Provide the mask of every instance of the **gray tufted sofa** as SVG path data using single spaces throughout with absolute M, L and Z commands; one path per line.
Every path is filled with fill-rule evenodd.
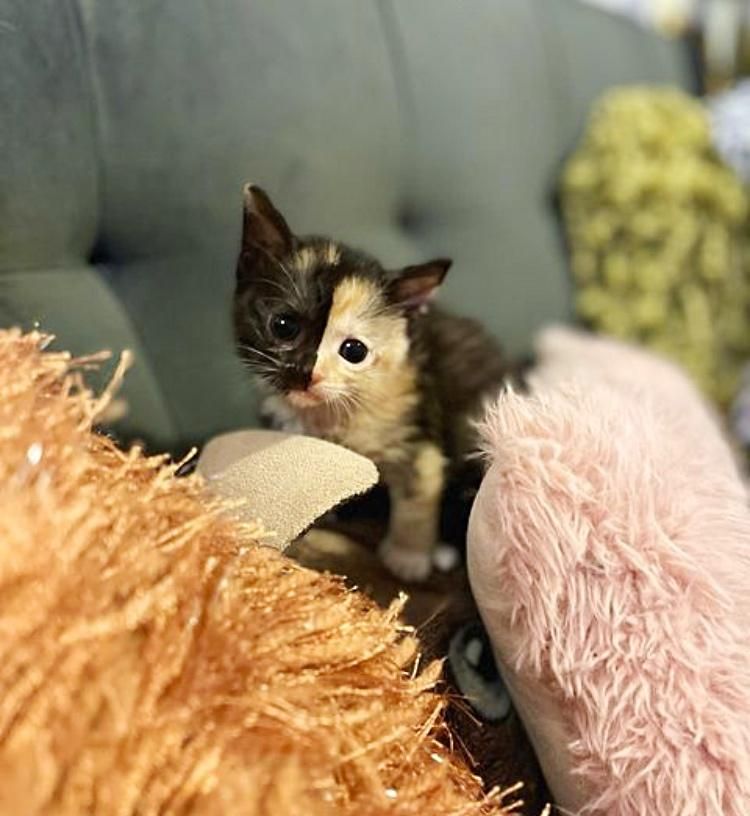
M 686 51 L 573 0 L 97 0 L 0 0 L 0 326 L 40 324 L 75 352 L 131 347 L 138 361 L 126 388 L 131 410 L 120 430 L 174 449 L 222 430 L 254 422 L 254 398 L 232 351 L 228 320 L 243 180 L 254 180 L 267 188 L 298 231 L 330 232 L 381 255 L 389 263 L 413 262 L 438 253 L 455 258 L 444 301 L 487 322 L 513 350 L 523 350 L 536 326 L 569 315 L 566 264 L 549 197 L 560 162 L 574 144 L 592 100 L 608 85 L 643 81 L 692 84 Z

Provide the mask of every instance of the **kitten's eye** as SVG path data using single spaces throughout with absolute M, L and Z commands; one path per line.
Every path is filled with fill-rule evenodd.
M 292 341 L 297 337 L 301 329 L 299 320 L 294 314 L 281 314 L 273 317 L 270 324 L 271 331 L 276 338 L 282 341 Z
M 368 353 L 368 347 L 361 341 L 354 338 L 347 338 L 341 345 L 339 349 L 339 354 L 348 362 L 354 364 L 358 364 L 364 361 Z

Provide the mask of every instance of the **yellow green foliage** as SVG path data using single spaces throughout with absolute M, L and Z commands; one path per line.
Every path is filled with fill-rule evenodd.
M 750 203 L 746 191 L 730 169 L 723 164 L 712 147 L 709 121 L 701 103 L 675 89 L 633 87 L 613 90 L 595 108 L 581 144 L 564 171 L 562 187 L 564 217 L 571 248 L 578 315 L 586 324 L 601 332 L 642 343 L 681 362 L 708 395 L 724 406 L 736 392 L 741 365 L 750 358 Z

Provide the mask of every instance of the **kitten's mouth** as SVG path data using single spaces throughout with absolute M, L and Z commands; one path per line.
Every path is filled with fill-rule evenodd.
M 321 405 L 325 401 L 323 397 L 316 393 L 311 391 L 292 390 L 287 392 L 285 396 L 287 400 L 293 407 L 302 409 L 315 407 Z

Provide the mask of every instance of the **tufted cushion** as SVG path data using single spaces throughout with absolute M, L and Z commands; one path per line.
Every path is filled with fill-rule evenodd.
M 32 3 L 0 0 L 0 107 L 12 115 L 0 117 L 0 299 L 4 326 L 18 313 L 41 321 L 66 347 L 131 345 L 146 373 L 126 386 L 133 410 L 123 429 L 175 445 L 250 423 L 254 415 L 251 389 L 232 353 L 228 315 L 239 226 L 241 185 L 249 178 L 265 185 L 298 231 L 331 232 L 397 265 L 445 252 L 457 259 L 444 295 L 448 303 L 487 322 L 514 349 L 523 348 L 537 325 L 568 314 L 565 263 L 548 200 L 555 173 L 589 100 L 603 80 L 687 82 L 682 50 L 592 9 L 578 10 L 577 0 L 478 0 L 470 5 L 407 0 L 364 3 L 339 0 L 204 3 L 200 0 L 42 0 Z M 94 266 L 111 298 L 96 297 L 96 318 L 84 299 L 51 302 L 54 293 L 9 286 L 7 273 Z

